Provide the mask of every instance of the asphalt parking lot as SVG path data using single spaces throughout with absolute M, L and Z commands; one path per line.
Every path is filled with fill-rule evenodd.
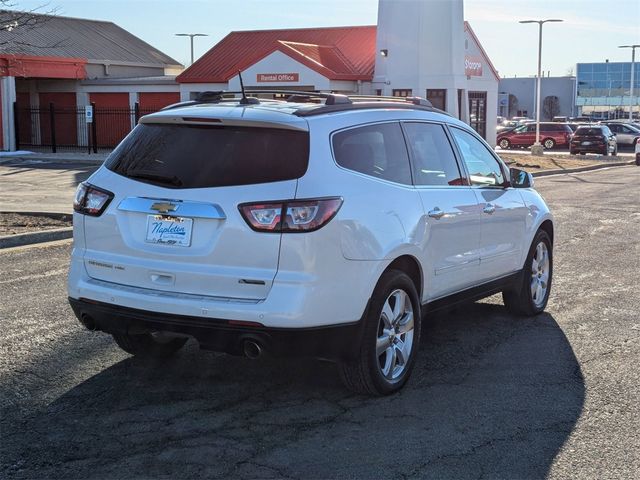
M 88 332 L 78 324 L 66 302 L 65 277 L 70 245 L 66 243 L 0 252 L 0 478 L 183 478 L 200 476 L 212 478 L 549 478 L 640 478 L 640 296 L 637 289 L 640 266 L 640 167 L 632 166 L 536 179 L 536 184 L 556 216 L 555 277 L 548 312 L 531 319 L 512 318 L 495 297 L 425 319 L 419 358 L 412 379 L 398 395 L 382 398 L 354 396 L 342 387 L 333 364 L 312 361 L 250 360 L 201 351 L 192 343 L 171 361 L 160 363 L 138 361 L 121 352 L 105 334 Z

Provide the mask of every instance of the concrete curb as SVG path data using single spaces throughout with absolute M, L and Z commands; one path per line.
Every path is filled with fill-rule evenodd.
M 0 210 L 0 214 L 15 214 L 29 216 L 38 216 L 51 218 L 51 219 L 72 221 L 73 217 L 73 213 L 52 212 L 36 211 L 13 211 Z
M 635 160 L 629 160 L 631 161 L 605 163 L 594 165 L 569 169 L 564 169 L 546 170 L 538 172 L 532 172 L 533 177 L 541 177 L 560 174 L 576 173 L 589 171 L 602 169 L 606 168 L 624 166 L 631 165 L 635 164 Z
M 57 229 L 45 230 L 15 235 L 0 236 L 0 249 L 8 248 L 26 245 L 53 241 L 71 238 L 73 235 L 73 227 L 66 227 Z

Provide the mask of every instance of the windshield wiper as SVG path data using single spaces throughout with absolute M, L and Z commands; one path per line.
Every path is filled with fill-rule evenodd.
M 159 174 L 143 172 L 135 172 L 131 173 L 127 172 L 127 176 L 131 178 L 145 179 L 167 184 L 175 186 L 180 186 L 184 183 L 176 176 L 166 176 Z

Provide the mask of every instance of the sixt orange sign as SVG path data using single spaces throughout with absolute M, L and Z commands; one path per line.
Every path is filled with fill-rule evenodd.
M 482 70 L 483 72 L 482 63 L 482 58 L 475 56 L 465 56 L 465 76 L 482 76 Z
M 257 75 L 257 82 L 261 83 L 274 82 L 299 82 L 299 73 L 262 73 Z

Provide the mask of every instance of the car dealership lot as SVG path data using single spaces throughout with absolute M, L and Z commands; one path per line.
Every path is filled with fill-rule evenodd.
M 548 312 L 530 320 L 508 316 L 498 296 L 426 319 L 418 362 L 412 378 L 400 394 L 379 399 L 354 396 L 342 387 L 331 364 L 313 361 L 270 360 L 257 362 L 197 350 L 194 344 L 165 364 L 135 360 L 120 351 L 106 335 L 84 331 L 66 303 L 65 278 L 70 247 L 68 243 L 0 252 L 0 318 L 3 328 L 0 343 L 0 477 L 177 477 L 200 476 L 235 478 L 396 478 L 400 477 L 501 478 L 577 477 L 634 478 L 640 473 L 640 372 L 640 297 L 637 292 L 640 253 L 639 230 L 640 168 L 634 166 L 537 179 L 537 186 L 556 214 L 555 279 Z

